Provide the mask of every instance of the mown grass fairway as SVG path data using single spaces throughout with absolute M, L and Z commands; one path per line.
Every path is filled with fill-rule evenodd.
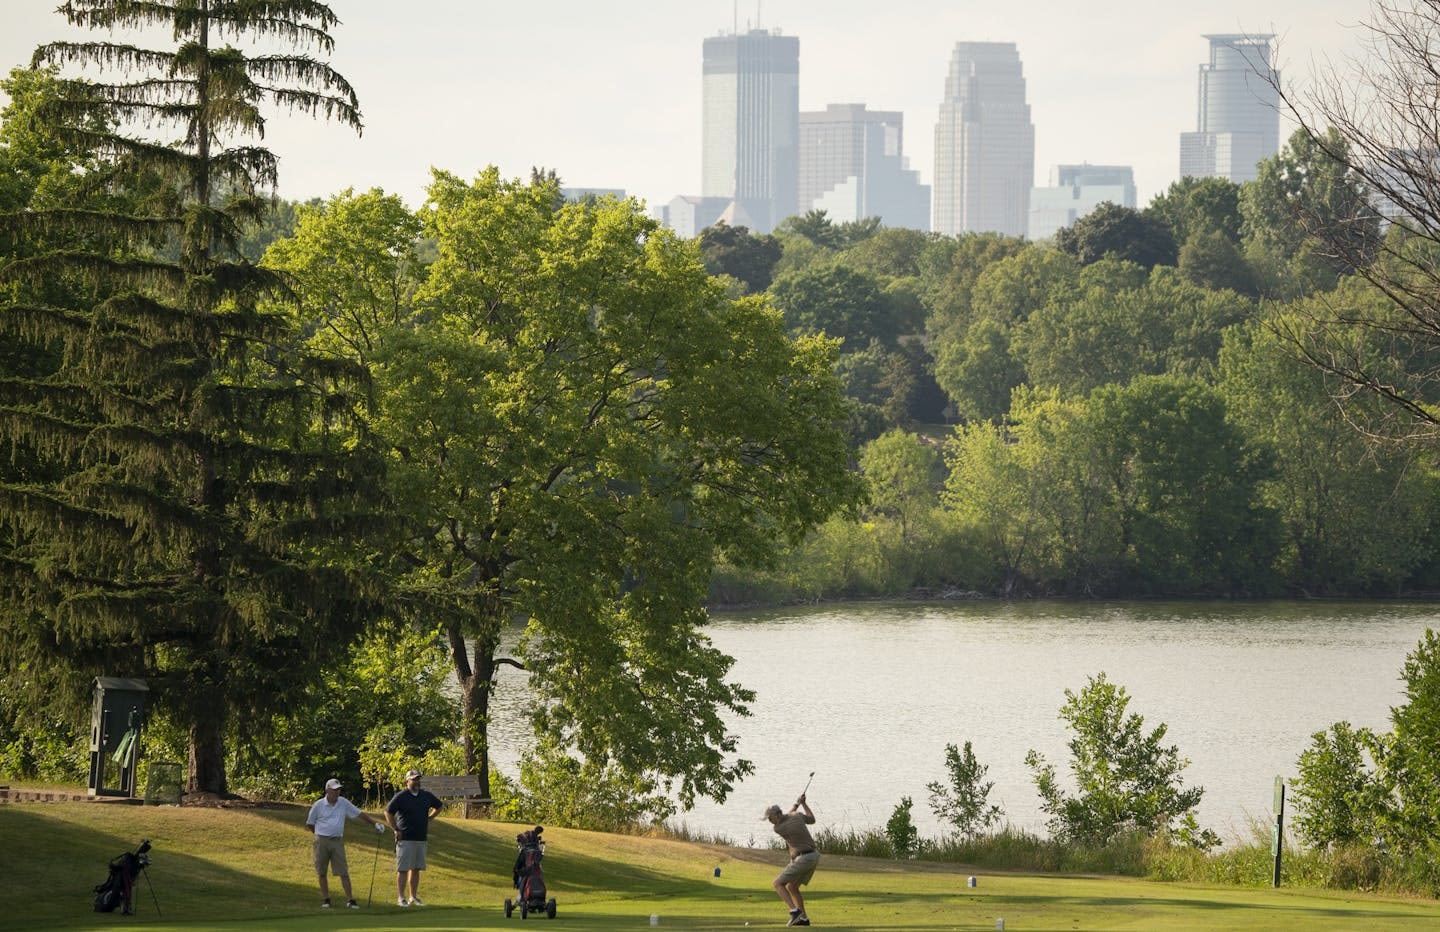
M 226 929 L 267 930 L 396 929 L 447 930 L 516 927 L 522 920 L 503 916 L 502 903 L 511 893 L 515 825 L 443 818 L 434 826 L 421 893 L 430 906 L 397 908 L 388 833 L 381 844 L 361 823 L 350 823 L 348 853 L 355 893 L 364 904 L 376 860 L 373 904 L 358 911 L 344 909 L 337 880 L 331 890 L 342 907 L 321 911 L 302 806 L 230 809 L 144 807 L 112 803 L 0 805 L 0 929 Z M 1440 928 L 1440 903 L 1323 892 L 1164 884 L 1116 878 L 979 873 L 976 889 L 965 884 L 970 871 L 956 866 L 826 857 L 807 896 L 814 927 L 839 930 L 993 930 L 1001 917 L 1008 932 L 1039 930 L 1374 930 Z M 786 914 L 768 885 L 783 857 L 775 852 L 547 828 L 546 880 L 558 903 L 558 929 L 648 929 L 651 914 L 659 916 L 659 929 L 731 929 L 783 927 Z M 105 877 L 107 861 L 143 839 L 151 839 L 153 863 L 139 883 L 136 916 L 93 913 L 91 888 Z M 524 922 L 546 928 L 550 921 L 541 916 Z

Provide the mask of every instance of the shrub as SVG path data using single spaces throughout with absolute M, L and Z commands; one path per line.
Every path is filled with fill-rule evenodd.
M 62 783 L 84 782 L 89 778 L 88 735 L 70 722 L 62 718 L 47 715 L 37 721 L 27 719 L 16 706 L 0 701 L 0 778 L 26 779 Z
M 1382 760 L 1383 782 L 1393 790 L 1393 811 L 1381 817 L 1384 841 L 1403 859 L 1406 882 L 1429 892 L 1440 891 L 1440 793 L 1440 713 L 1440 636 L 1428 628 L 1416 648 L 1406 656 L 1401 672 L 1406 702 L 1392 709 L 1392 732 L 1377 754 Z
M 1349 890 L 1372 891 L 1378 889 L 1385 873 L 1384 855 L 1370 844 L 1350 844 L 1334 848 L 1328 855 L 1328 869 L 1324 882 L 1327 887 Z
M 1299 757 L 1297 765 L 1299 775 L 1291 781 L 1295 811 L 1294 826 L 1301 840 L 1315 848 L 1350 845 L 1376 838 L 1379 792 L 1374 771 L 1366 762 L 1366 749 L 1376 747 L 1374 736 L 1366 729 L 1354 729 L 1348 722 L 1342 721 L 1332 725 L 1329 731 L 1317 731 L 1311 737 L 1311 745 Z
M 1070 768 L 1079 792 L 1072 796 L 1061 789 L 1055 770 L 1038 752 L 1031 750 L 1026 757 L 1042 801 L 1042 810 L 1050 816 L 1049 827 L 1059 840 L 1078 843 L 1089 850 L 1104 851 L 1117 836 L 1134 832 L 1143 837 L 1159 832 L 1175 832 L 1182 840 L 1202 850 L 1218 845 L 1219 837 L 1195 824 L 1192 813 L 1204 794 L 1201 787 L 1182 789 L 1180 774 L 1190 763 L 1180 758 L 1176 747 L 1161 744 L 1168 728 L 1162 724 L 1146 734 L 1142 716 L 1125 713 L 1130 700 L 1124 688 L 1108 681 L 1103 673 L 1089 679 L 1079 694 L 1066 689 L 1067 702 L 1058 713 L 1075 735 L 1069 743 L 1072 756 Z
M 918 831 L 913 823 L 912 816 L 913 801 L 906 795 L 895 808 L 886 825 L 885 832 L 895 858 L 900 859 L 909 859 L 918 855 L 919 843 Z
M 953 744 L 946 744 L 945 763 L 949 781 L 948 787 L 937 781 L 928 784 L 931 809 L 937 817 L 953 826 L 957 834 L 964 838 L 972 837 L 998 823 L 1003 814 L 1000 807 L 988 804 L 988 795 L 994 785 L 993 781 L 982 782 L 989 768 L 976 760 L 970 741 L 965 741 L 962 752 Z

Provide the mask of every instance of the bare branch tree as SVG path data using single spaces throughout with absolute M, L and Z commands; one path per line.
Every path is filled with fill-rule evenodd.
M 1315 148 L 1368 190 L 1370 204 L 1347 211 L 1334 211 L 1335 203 L 1296 203 L 1293 218 L 1325 258 L 1346 269 L 1370 288 L 1355 287 L 1353 282 L 1294 306 L 1297 313 L 1276 327 L 1310 363 L 1338 377 L 1349 389 L 1337 395 L 1370 392 L 1390 402 L 1388 423 L 1368 427 L 1395 440 L 1433 442 L 1440 437 L 1440 211 L 1440 0 L 1374 0 L 1370 20 L 1359 25 L 1362 53 L 1318 66 L 1307 87 L 1277 86 L 1282 104 Z M 1384 216 L 1387 230 L 1379 242 L 1366 230 L 1374 209 Z

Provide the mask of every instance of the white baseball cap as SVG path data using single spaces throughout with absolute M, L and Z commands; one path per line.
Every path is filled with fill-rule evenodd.
M 326 790 L 336 790 L 341 789 L 342 785 L 338 779 L 332 778 L 326 782 L 325 787 Z

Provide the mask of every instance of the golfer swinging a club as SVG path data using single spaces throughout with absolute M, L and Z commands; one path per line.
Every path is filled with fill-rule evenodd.
M 810 926 L 810 921 L 806 912 L 801 886 L 811 881 L 820 856 L 808 827 L 817 821 L 807 802 L 806 796 L 803 792 L 787 814 L 777 805 L 772 805 L 765 811 L 765 818 L 771 822 L 774 832 L 786 841 L 791 860 L 773 882 L 773 888 L 789 909 L 789 926 Z M 797 810 L 803 809 L 803 815 Z

